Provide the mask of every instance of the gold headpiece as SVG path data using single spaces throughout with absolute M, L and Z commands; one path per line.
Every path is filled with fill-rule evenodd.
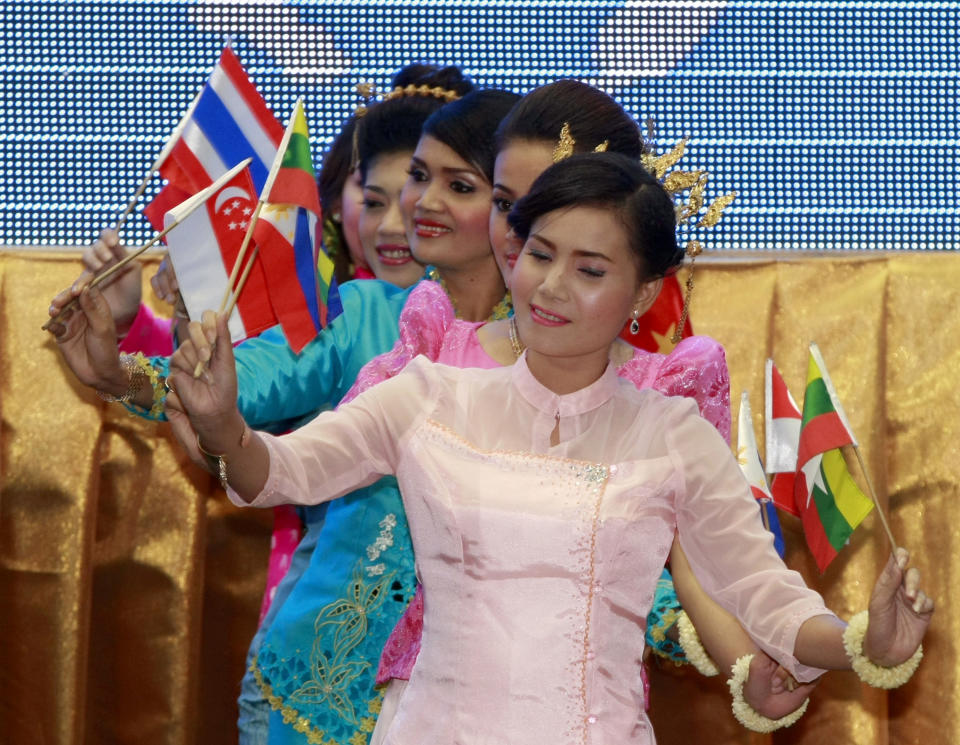
M 451 102 L 461 98 L 460 94 L 455 91 L 438 86 L 431 87 L 424 84 L 417 86 L 411 84 L 401 87 L 395 87 L 381 98 L 380 102 L 402 97 L 419 96 L 437 98 L 447 102 Z
M 571 134 L 569 122 L 565 122 L 562 126 L 558 141 L 553 150 L 552 157 L 553 162 L 557 163 L 573 155 L 576 141 Z M 605 140 L 594 148 L 593 152 L 605 152 L 609 145 L 609 140 Z
M 697 220 L 704 205 L 704 193 L 709 174 L 703 170 L 688 171 L 676 170 L 667 173 L 684 155 L 689 138 L 685 138 L 660 157 L 648 152 L 641 157 L 642 164 L 659 180 L 676 201 L 676 213 L 678 226 L 685 226 L 696 220 L 695 228 L 710 229 L 718 223 L 724 210 L 737 196 L 734 191 L 716 198 L 709 205 L 705 213 Z M 679 342 L 689 314 L 689 305 L 694 285 L 693 268 L 696 257 L 704 251 L 699 240 L 689 239 L 684 252 L 691 258 L 689 274 L 685 284 L 686 288 L 681 318 L 671 340 L 675 344 Z M 683 194 L 688 191 L 689 195 L 685 199 Z
M 351 174 L 357 168 L 359 161 L 359 149 L 358 145 L 359 127 L 359 119 L 366 115 L 368 109 L 366 104 L 375 94 L 375 88 L 373 84 L 368 82 L 357 83 L 356 89 L 357 93 L 364 99 L 364 103 L 359 104 L 354 111 L 355 122 L 352 137 L 352 148 L 350 170 Z
M 576 142 L 570 132 L 570 124 L 565 122 L 562 126 L 558 141 L 553 150 L 552 157 L 553 162 L 557 163 L 569 157 L 573 154 Z
M 356 88 L 357 92 L 364 100 L 354 111 L 355 118 L 359 119 L 366 115 L 370 106 L 397 98 L 414 96 L 433 97 L 446 102 L 454 101 L 462 97 L 456 91 L 447 89 L 438 86 L 416 85 L 399 86 L 386 93 L 377 101 L 370 102 L 376 95 L 376 89 L 372 83 L 365 82 L 357 84 Z M 355 169 L 359 162 L 358 133 L 360 123 L 356 121 L 353 136 L 353 143 L 351 167 L 351 172 Z

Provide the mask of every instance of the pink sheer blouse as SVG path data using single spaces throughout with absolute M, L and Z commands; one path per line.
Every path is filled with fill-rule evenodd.
M 392 350 L 372 360 L 363 367 L 354 385 L 344 398 L 344 402 L 351 400 L 361 392 L 397 374 L 416 356 L 423 355 L 432 360 L 459 367 L 493 368 L 499 365 L 484 351 L 476 332 L 483 323 L 456 320 L 454 309 L 446 293 L 437 283 L 423 282 L 413 290 L 399 319 L 399 338 Z M 703 416 L 729 441 L 731 424 L 729 398 L 729 377 L 722 346 L 705 336 L 684 339 L 668 356 L 635 349 L 632 359 L 618 368 L 618 375 L 634 383 L 637 388 L 651 387 L 667 395 L 694 398 Z M 413 600 L 387 641 L 379 663 L 377 682 L 382 683 L 394 678 L 408 679 L 420 649 L 422 629 L 422 592 L 419 586 Z
M 435 742 L 632 744 L 653 742 L 640 683 L 645 620 L 675 533 L 704 589 L 737 617 L 762 648 L 802 681 L 822 672 L 802 665 L 791 656 L 798 628 L 809 617 L 828 613 L 820 597 L 782 563 L 756 516 L 756 503 L 724 439 L 698 413 L 692 402 L 633 387 L 610 367 L 592 386 L 560 397 L 536 381 L 523 358 L 510 368 L 456 369 L 417 358 L 404 371 L 286 437 L 263 436 L 270 454 L 270 474 L 254 506 L 325 501 L 393 472 L 399 480 L 425 594 L 422 649 L 385 741 L 391 745 Z M 556 424 L 560 444 L 549 444 Z

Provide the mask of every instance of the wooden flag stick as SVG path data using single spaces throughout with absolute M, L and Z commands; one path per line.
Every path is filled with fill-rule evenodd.
M 244 265 L 245 256 L 252 238 L 255 226 L 264 205 L 264 200 L 260 199 L 257 204 L 255 209 L 251 216 L 249 223 L 231 272 L 222 301 L 219 308 L 219 312 L 223 313 L 232 295 L 235 294 L 233 289 L 241 269 Z
M 223 312 L 228 316 L 232 313 L 235 306 L 256 260 L 259 248 L 255 246 L 238 281 L 235 291 L 232 295 L 229 302 Z
M 182 213 L 176 220 L 142 246 L 129 253 L 122 259 L 91 280 L 88 286 L 93 287 L 103 283 L 159 241 L 204 203 L 242 170 L 248 166 L 253 158 L 248 158 L 220 177 L 212 184 L 186 200 L 177 207 Z M 54 317 L 50 319 L 42 326 L 42 330 L 48 330 L 51 323 L 60 320 L 65 313 L 78 305 L 78 301 L 75 297 Z
M 890 528 L 883 510 L 881 507 L 867 470 L 866 466 L 858 445 L 854 444 L 852 446 L 857 458 L 862 472 L 866 482 L 879 517 L 891 544 L 893 551 L 896 552 L 897 544 Z
M 144 192 L 148 184 L 172 151 L 191 117 L 200 99 L 202 93 L 202 89 L 194 98 L 184 115 L 171 133 L 162 149 L 144 176 L 138 188 L 128 202 L 126 207 L 115 225 L 115 230 L 119 232 L 132 212 L 137 202 Z
M 143 245 L 128 254 L 122 259 L 91 280 L 88 287 L 94 287 L 103 283 L 159 241 L 171 230 L 179 225 L 179 222 L 175 222 L 156 235 Z M 78 299 L 74 298 L 54 317 L 50 318 L 41 328 L 47 331 L 53 322 L 59 321 L 65 313 L 78 305 Z

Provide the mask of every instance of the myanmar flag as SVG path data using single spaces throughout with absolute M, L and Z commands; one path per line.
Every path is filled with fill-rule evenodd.
M 816 344 L 811 344 L 798 451 L 795 487 L 795 498 L 808 544 L 820 570 L 824 571 L 847 541 L 854 530 L 873 508 L 873 503 L 858 487 L 850 474 L 840 449 L 845 445 L 857 445 Z
M 254 230 L 254 238 L 263 261 L 271 304 L 292 349 L 298 353 L 326 324 L 332 309 L 340 307 L 333 274 L 333 263 L 321 249 L 322 227 L 319 194 L 310 153 L 309 137 L 302 101 L 298 100 L 291 115 L 278 158 L 282 158 L 274 179 L 269 179 L 260 200 L 264 203 Z

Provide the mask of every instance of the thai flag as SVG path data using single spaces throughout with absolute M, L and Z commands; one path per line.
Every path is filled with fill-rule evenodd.
M 162 229 L 163 215 L 171 208 L 206 186 L 248 157 L 252 158 L 250 172 L 257 196 L 262 189 L 284 134 L 284 129 L 244 70 L 234 52 L 229 47 L 224 49 L 209 79 L 186 116 L 170 154 L 159 167 L 159 173 L 168 182 L 144 211 L 156 231 Z

